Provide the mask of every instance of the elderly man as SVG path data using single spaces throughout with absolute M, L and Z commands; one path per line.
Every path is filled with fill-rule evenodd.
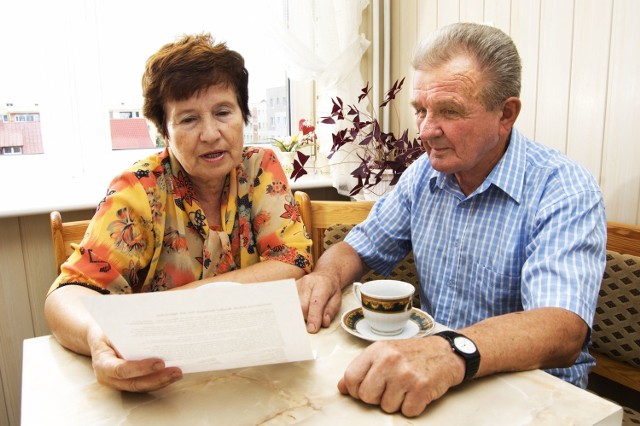
M 394 190 L 375 204 L 367 220 L 353 230 L 344 242 L 331 247 L 319 260 L 313 273 L 298 280 L 299 293 L 309 332 L 316 332 L 339 312 L 342 287 L 358 280 L 369 267 L 385 274 L 412 249 L 420 277 L 421 307 L 454 331 L 418 339 L 377 342 L 369 346 L 349 366 L 337 386 L 341 392 L 391 412 L 399 411 L 408 416 L 417 416 L 432 402 L 463 381 L 496 373 L 541 368 L 573 384 L 584 387 L 594 359 L 586 351 L 605 259 L 606 221 L 601 191 L 593 177 L 583 168 L 560 153 L 528 139 L 513 127 L 521 108 L 520 94 L 521 62 L 513 41 L 499 29 L 483 25 L 460 23 L 441 28 L 418 46 L 414 56 L 413 104 L 419 136 L 427 153 L 405 172 Z

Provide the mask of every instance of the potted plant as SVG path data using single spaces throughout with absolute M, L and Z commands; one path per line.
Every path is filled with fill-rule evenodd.
M 327 157 L 332 158 L 338 151 L 357 147 L 353 170 L 349 173 L 357 179 L 357 183 L 350 191 L 351 196 L 358 194 L 364 189 L 370 190 L 379 184 L 384 178 L 389 178 L 389 186 L 395 185 L 402 174 L 424 151 L 421 143 L 416 137 L 409 138 L 409 132 L 406 128 L 398 138 L 393 132 L 384 132 L 376 116 L 360 106 L 365 98 L 368 99 L 371 89 L 367 83 L 358 97 L 357 103 L 345 104 L 339 96 L 332 99 L 333 105 L 331 115 L 321 118 L 321 123 L 335 125 L 336 130 L 332 133 L 332 144 L 331 149 Z M 385 94 L 383 101 L 380 105 L 381 110 L 388 107 L 392 108 L 395 97 L 402 88 L 405 78 L 395 82 Z M 304 167 L 308 159 L 303 153 L 299 153 L 293 164 L 293 171 L 290 177 L 295 180 L 307 173 Z M 394 107 L 393 111 L 397 117 L 397 112 Z
M 295 135 L 278 138 L 271 138 L 273 146 L 279 150 L 282 161 L 283 168 L 286 173 L 292 173 L 293 169 L 294 154 L 298 152 L 302 154 L 301 150 L 305 149 L 311 155 L 315 155 L 316 142 L 317 138 L 315 132 L 315 127 L 307 119 L 301 119 L 299 122 L 299 131 Z

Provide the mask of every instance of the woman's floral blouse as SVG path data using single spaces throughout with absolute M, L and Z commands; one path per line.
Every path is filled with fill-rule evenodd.
M 180 165 L 169 153 L 168 149 L 138 162 L 111 182 L 107 195 L 100 203 L 83 240 L 64 264 L 50 291 L 68 284 L 82 285 L 100 292 L 117 294 L 161 291 L 184 285 L 193 281 L 251 265 L 263 260 L 272 259 L 298 266 L 307 272 L 311 270 L 310 240 L 302 223 L 299 210 L 294 201 L 281 165 L 271 150 L 252 147 L 245 147 L 240 165 L 228 175 L 221 199 L 222 224 L 209 224 L 199 204 L 190 180 Z

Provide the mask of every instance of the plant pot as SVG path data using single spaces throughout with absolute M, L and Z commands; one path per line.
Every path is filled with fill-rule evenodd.
M 286 176 L 290 176 L 293 171 L 293 162 L 296 156 L 296 152 L 291 152 L 281 151 L 278 156 Z
M 382 179 L 375 185 L 369 188 L 363 188 L 362 190 L 363 196 L 365 200 L 373 201 L 377 200 L 394 188 L 390 186 L 390 184 L 393 178 L 393 171 L 389 170 L 385 170 L 382 175 Z

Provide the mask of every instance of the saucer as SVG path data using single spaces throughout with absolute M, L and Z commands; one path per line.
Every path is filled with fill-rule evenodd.
M 412 308 L 412 312 L 409 320 L 401 333 L 393 336 L 382 335 L 374 333 L 365 319 L 361 307 L 357 307 L 344 313 L 341 318 L 341 325 L 348 333 L 365 340 L 371 341 L 404 339 L 416 337 L 423 337 L 432 333 L 435 327 L 435 322 L 431 316 L 425 312 L 416 308 Z

